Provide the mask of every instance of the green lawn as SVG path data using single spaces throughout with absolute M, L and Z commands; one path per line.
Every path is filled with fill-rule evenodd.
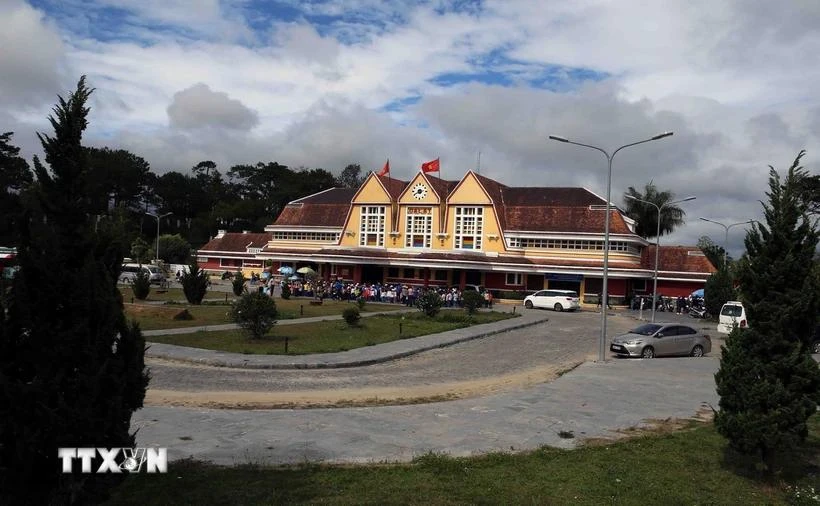
M 476 313 L 470 320 L 462 310 L 451 311 L 447 310 L 431 319 L 419 312 L 389 315 L 379 315 L 361 319 L 359 326 L 351 327 L 341 320 L 324 321 L 294 325 L 277 325 L 267 337 L 257 340 L 249 339 L 241 330 L 198 332 L 176 335 L 151 336 L 148 340 L 154 342 L 248 354 L 285 354 L 285 341 L 287 337 L 289 354 L 302 354 L 336 352 L 393 341 L 399 339 L 431 334 L 468 326 L 506 319 L 515 316 L 509 313 L 487 312 Z
M 136 505 L 171 504 L 248 505 L 266 504 L 395 505 L 515 504 L 648 505 L 735 504 L 740 505 L 777 504 L 817 504 L 816 500 L 805 500 L 805 491 L 810 487 L 820 490 L 817 467 L 820 450 L 820 416 L 812 419 L 811 435 L 803 454 L 789 460 L 790 467 L 773 482 L 768 483 L 751 478 L 752 473 L 740 470 L 734 462 L 724 460 L 725 440 L 716 433 L 711 423 L 700 423 L 666 435 L 650 435 L 605 445 L 589 446 L 574 450 L 543 449 L 525 454 L 495 454 L 471 458 L 454 458 L 430 455 L 420 457 L 410 464 L 337 466 L 306 465 L 289 468 L 274 468 L 258 466 L 221 467 L 188 461 L 170 462 L 168 474 L 131 476 L 115 493 L 109 504 Z M 802 491 L 803 502 L 798 502 L 788 488 L 797 485 Z
M 131 305 L 126 299 L 125 310 L 127 318 L 137 320 L 143 330 L 148 330 L 191 327 L 200 327 L 206 325 L 215 325 L 229 323 L 227 316 L 230 305 L 210 303 L 197 306 L 186 304 L 170 304 L 156 305 L 137 302 Z M 344 308 L 350 307 L 352 303 L 339 301 L 325 300 L 323 304 L 319 306 L 310 305 L 310 299 L 275 299 L 281 320 L 309 317 L 335 315 L 341 315 Z M 363 312 L 397 311 L 406 307 L 398 304 L 386 304 L 368 303 Z M 193 320 L 174 320 L 173 317 L 183 309 L 187 309 L 194 318 Z M 216 299 L 216 303 L 224 301 L 224 299 Z M 171 300 L 181 300 L 177 297 Z

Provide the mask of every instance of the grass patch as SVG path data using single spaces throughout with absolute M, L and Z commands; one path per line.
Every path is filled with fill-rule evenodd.
M 717 434 L 711 423 L 701 423 L 670 434 L 642 436 L 608 445 L 566 450 L 547 448 L 523 454 L 497 454 L 468 458 L 454 458 L 433 454 L 422 455 L 410 464 L 339 466 L 309 464 L 295 467 L 277 468 L 252 465 L 220 467 L 189 460 L 171 462 L 167 475 L 132 475 L 116 490 L 110 504 L 134 505 L 167 504 L 332 504 L 386 504 L 573 504 L 590 505 L 613 504 L 632 505 L 665 504 L 813 504 L 796 500 L 794 490 L 818 489 L 817 456 L 820 451 L 820 416 L 812 419 L 810 436 L 803 453 L 790 460 L 792 464 L 775 482 L 758 481 L 739 472 L 724 460 L 725 440 Z
M 126 318 L 138 321 L 142 330 L 152 330 L 191 327 L 198 328 L 207 325 L 216 325 L 230 323 L 227 316 L 230 305 L 218 300 L 200 305 L 178 304 L 165 303 L 161 305 L 140 303 L 131 304 L 125 303 Z M 336 315 L 341 315 L 344 309 L 355 304 L 341 301 L 332 301 L 326 300 L 321 306 L 313 306 L 309 304 L 310 299 L 294 299 L 288 300 L 276 299 L 277 308 L 280 313 L 279 320 Z M 401 305 L 368 303 L 363 312 L 397 311 L 406 307 Z M 173 316 L 185 308 L 193 315 L 193 320 L 181 321 L 174 320 Z
M 384 343 L 400 339 L 420 336 L 514 317 L 510 313 L 481 312 L 468 319 L 463 311 L 444 311 L 434 318 L 428 318 L 419 313 L 379 315 L 363 319 L 358 326 L 348 326 L 344 321 L 335 320 L 274 327 L 270 335 L 262 339 L 252 340 L 240 330 L 197 332 L 188 334 L 151 336 L 149 341 L 169 344 L 247 354 L 284 354 L 285 340 L 287 336 L 289 354 L 331 353 Z

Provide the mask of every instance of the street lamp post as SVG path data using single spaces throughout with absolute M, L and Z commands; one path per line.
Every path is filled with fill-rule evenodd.
M 154 217 L 157 221 L 157 231 L 156 250 L 155 254 L 156 258 L 156 265 L 159 266 L 159 248 L 160 226 L 160 219 L 168 216 L 174 213 L 170 212 L 161 215 L 153 214 L 154 213 L 145 212 L 145 214 Z
M 599 147 L 582 143 L 575 142 L 561 136 L 550 135 L 548 139 L 571 144 L 596 150 L 604 154 L 608 162 L 605 227 L 604 238 L 604 259 L 601 301 L 602 307 L 601 330 L 598 359 L 600 363 L 605 361 L 607 316 L 606 305 L 608 302 L 608 271 L 610 214 L 611 210 L 610 201 L 611 189 L 612 161 L 615 155 L 621 150 L 625 148 L 661 139 L 673 135 L 673 132 L 669 131 L 654 136 L 650 138 L 620 146 L 610 155 L 607 151 Z
M 724 249 L 724 267 L 726 267 L 728 263 L 728 237 L 729 229 L 735 226 L 745 224 L 752 223 L 756 220 L 749 220 L 741 222 L 731 223 L 733 224 L 726 225 L 720 222 L 703 217 L 700 217 L 700 220 L 706 221 L 712 223 L 722 226 L 725 230 Z
M 653 300 L 651 318 L 651 322 L 654 323 L 655 319 L 657 296 L 658 266 L 659 268 L 659 250 L 660 228 L 662 208 L 684 202 L 690 201 L 696 199 L 696 197 L 692 196 L 679 200 L 665 203 L 659 206 L 652 202 L 635 197 L 631 195 L 625 195 L 626 198 L 651 205 L 657 209 L 658 213 L 656 239 L 655 260 L 653 282 Z

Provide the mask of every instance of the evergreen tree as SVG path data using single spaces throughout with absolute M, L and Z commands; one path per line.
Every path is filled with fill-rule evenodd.
M 199 305 L 203 299 L 207 292 L 208 287 L 210 283 L 209 276 L 206 271 L 200 268 L 195 258 L 189 265 L 188 272 L 183 273 L 180 279 L 183 289 L 184 294 L 188 302 L 195 305 Z
M 19 156 L 20 148 L 11 144 L 12 132 L 0 133 L 0 244 L 14 246 L 18 243 L 15 234 L 15 224 L 19 220 L 21 203 L 21 193 L 25 191 L 34 180 L 28 164 L 25 159 Z
M 737 300 L 736 292 L 733 286 L 732 276 L 727 265 L 720 264 L 720 268 L 707 279 L 704 289 L 704 299 L 706 310 L 712 315 L 718 315 L 723 305 L 728 301 L 733 300 Z
M 771 472 L 776 470 L 776 456 L 796 448 L 808 435 L 806 420 L 815 413 L 820 397 L 820 370 L 809 352 L 811 334 L 820 306 L 820 285 L 813 273 L 813 260 L 818 241 L 818 232 L 807 213 L 807 208 L 799 187 L 806 174 L 800 165 L 801 151 L 783 181 L 774 169 L 770 170 L 768 204 L 763 204 L 766 224 L 757 223 L 745 238 L 747 256 L 739 262 L 738 278 L 749 321 L 749 329 L 736 329 L 728 338 L 722 350 L 721 366 L 715 377 L 720 398 L 720 409 L 715 420 L 717 430 L 729 440 L 730 447 L 741 453 L 759 458 L 764 468 Z
M 89 90 L 83 77 L 66 101 L 61 96 L 50 120 L 55 136 L 39 135 L 50 171 L 35 157 L 36 185 L 31 199 L 25 199 L 18 254 L 21 269 L 14 278 L 7 305 L 0 313 L 0 504 L 65 504 L 93 502 L 105 496 L 105 490 L 123 477 L 118 474 L 80 474 L 76 465 L 73 473 L 63 474 L 56 454 L 59 447 L 134 447 L 135 438 L 130 429 L 131 414 L 142 406 L 148 380 L 144 365 L 145 342 L 137 325 L 127 323 L 116 281 L 127 245 L 110 239 L 121 236 L 103 226 L 96 231 L 91 202 L 86 194 L 87 172 L 81 138 L 87 124 Z M 99 459 L 91 463 L 96 470 Z

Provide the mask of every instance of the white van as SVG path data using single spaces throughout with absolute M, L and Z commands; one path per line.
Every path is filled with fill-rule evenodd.
M 730 334 L 736 324 L 739 328 L 749 328 L 746 312 L 742 302 L 736 301 L 727 301 L 722 307 L 719 316 L 719 322 L 717 327 L 717 331 L 724 334 Z
M 524 298 L 525 307 L 529 309 L 536 308 L 549 308 L 559 312 L 564 310 L 573 311 L 580 309 L 580 300 L 577 292 L 570 290 L 541 290 Z
M 157 266 L 151 265 L 132 263 L 125 263 L 122 267 L 118 280 L 122 283 L 133 283 L 140 269 L 148 275 L 150 283 L 159 284 L 166 280 L 165 274 Z

